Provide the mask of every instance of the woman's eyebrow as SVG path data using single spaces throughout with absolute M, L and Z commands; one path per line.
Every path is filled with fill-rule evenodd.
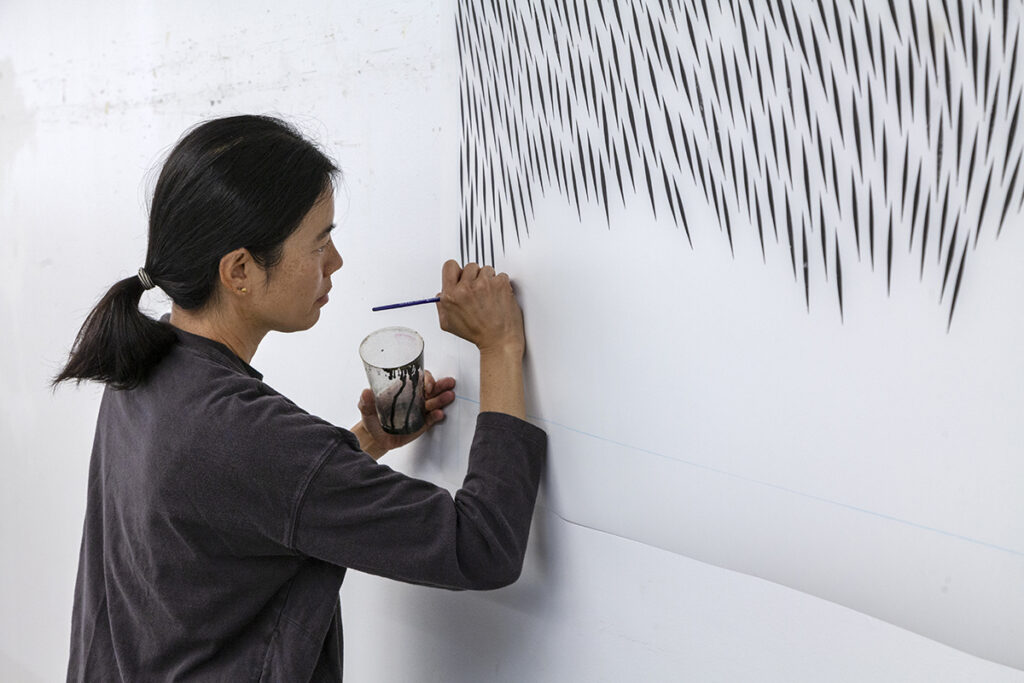
M 321 240 L 327 236 L 337 226 L 333 223 L 325 228 L 317 237 L 317 241 Z

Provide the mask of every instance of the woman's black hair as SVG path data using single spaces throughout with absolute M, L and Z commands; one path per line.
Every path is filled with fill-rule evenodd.
M 160 287 L 176 305 L 188 310 L 201 309 L 216 296 L 220 258 L 239 248 L 246 248 L 258 264 L 269 271 L 280 261 L 284 241 L 325 193 L 333 190 L 336 164 L 288 123 L 268 116 L 242 115 L 207 121 L 190 130 L 171 151 L 161 170 L 150 208 L 148 245 L 144 268 L 155 285 Z M 65 380 L 97 380 L 120 390 L 140 385 L 178 339 L 170 324 L 152 319 L 138 309 L 144 285 L 137 275 L 115 283 L 86 318 L 73 346 L 66 367 L 53 379 L 53 386 Z

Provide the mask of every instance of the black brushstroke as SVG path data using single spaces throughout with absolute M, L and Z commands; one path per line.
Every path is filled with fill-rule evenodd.
M 806 309 L 808 313 L 810 312 L 809 305 L 809 273 L 807 247 L 807 236 L 806 225 L 802 225 L 802 236 L 801 257 Z
M 584 203 L 599 203 L 609 229 L 630 229 L 611 223 L 610 199 L 629 209 L 645 190 L 652 217 L 681 226 L 692 249 L 693 238 L 688 213 L 703 204 L 735 253 L 746 233 L 743 222 L 754 228 L 764 263 L 771 261 L 770 233 L 778 244 L 783 221 L 795 281 L 800 280 L 795 253 L 816 228 L 821 249 L 802 250 L 808 273 L 820 263 L 824 278 L 803 282 L 805 301 L 835 274 L 839 309 L 843 309 L 838 259 L 827 258 L 849 229 L 860 260 L 865 246 L 875 267 L 875 221 L 886 221 L 886 290 L 891 292 L 896 240 L 905 240 L 921 280 L 929 276 L 944 281 L 964 277 L 963 257 L 955 270 L 953 243 L 979 247 L 998 238 L 1024 206 L 1020 169 L 1024 148 L 1019 131 L 1022 87 L 1017 66 L 1022 16 L 1007 3 L 936 0 L 799 3 L 794 0 L 712 2 L 560 0 L 500 4 L 459 0 L 454 35 L 463 72 L 458 105 L 462 129 L 458 174 L 462 195 L 458 228 L 460 256 L 490 263 L 529 238 L 536 200 L 550 189 L 568 200 L 581 221 Z M 935 242 L 936 266 L 925 256 Z
M 967 244 L 965 243 L 963 251 L 961 255 L 960 263 L 954 287 L 947 326 L 947 333 L 951 328 L 952 320 L 959 294 L 967 255 Z
M 844 321 L 843 294 L 842 273 L 838 239 L 835 244 L 835 257 L 836 280 L 837 296 L 841 322 Z

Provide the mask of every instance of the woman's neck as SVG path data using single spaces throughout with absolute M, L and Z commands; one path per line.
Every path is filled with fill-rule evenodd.
M 216 341 L 226 346 L 246 363 L 251 363 L 260 342 L 267 332 L 254 330 L 235 314 L 218 310 L 188 311 L 172 303 L 170 323 L 181 330 Z

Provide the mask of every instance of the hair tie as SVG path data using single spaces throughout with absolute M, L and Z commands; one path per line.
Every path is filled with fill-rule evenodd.
M 155 284 L 149 275 L 143 267 L 138 270 L 138 278 L 146 291 L 155 287 Z

